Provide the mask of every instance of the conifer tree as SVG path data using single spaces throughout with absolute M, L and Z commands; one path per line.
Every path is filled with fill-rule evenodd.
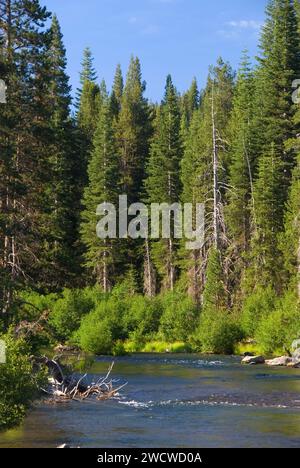
M 117 270 L 117 265 L 119 261 L 118 252 L 118 241 L 115 239 L 101 239 L 96 236 L 96 227 L 99 220 L 96 214 L 97 206 L 103 203 L 110 203 L 117 206 L 119 189 L 118 180 L 118 158 L 115 140 L 112 129 L 112 117 L 110 112 L 108 99 L 107 96 L 101 110 L 93 142 L 93 149 L 88 170 L 89 182 L 84 194 L 83 202 L 84 210 L 82 214 L 81 232 L 82 236 L 82 240 L 86 249 L 86 266 L 92 270 L 94 276 L 99 284 L 103 287 L 104 291 L 109 291 L 116 280 Z
M 60 286 L 69 286 L 74 284 L 75 278 L 79 276 L 79 249 L 75 249 L 79 236 L 79 216 L 82 185 L 80 181 L 80 174 L 84 169 L 80 160 L 77 156 L 77 148 L 74 142 L 76 134 L 74 124 L 70 118 L 70 109 L 71 101 L 69 80 L 66 74 L 66 53 L 63 43 L 63 38 L 57 17 L 54 14 L 50 31 L 49 58 L 50 82 L 50 100 L 52 112 L 51 121 L 52 138 L 49 147 L 51 154 L 52 177 L 51 186 L 51 209 L 49 233 L 51 235 L 46 250 L 49 264 L 47 276 L 47 283 L 54 289 Z
M 253 151 L 253 120 L 254 108 L 253 104 L 254 84 L 254 78 L 246 51 L 244 52 L 240 70 L 239 71 L 233 102 L 233 109 L 229 125 L 230 135 L 230 149 L 229 186 L 227 193 L 226 220 L 228 230 L 230 238 L 230 247 L 227 255 L 230 255 L 233 264 L 231 281 L 237 293 L 240 287 L 240 281 L 243 277 L 246 266 L 246 260 L 245 255 L 249 252 L 251 236 L 255 226 L 255 209 L 253 187 L 254 178 L 256 171 L 255 153 Z
M 182 250 L 182 265 L 188 277 L 188 288 L 192 295 L 199 301 L 205 282 L 205 274 L 209 251 L 212 244 L 221 243 L 216 238 L 216 230 L 221 231 L 218 235 L 222 245 L 217 248 L 224 247 L 224 224 L 223 207 L 224 201 L 220 198 L 225 196 L 225 189 L 228 177 L 228 168 L 229 162 L 228 154 L 229 134 L 228 123 L 232 107 L 233 85 L 233 73 L 229 65 L 219 59 L 217 66 L 211 69 L 206 88 L 203 94 L 200 109 L 194 113 L 185 147 L 184 155 L 181 166 L 181 177 L 183 185 L 182 199 L 184 203 L 191 203 L 195 205 L 201 203 L 205 203 L 206 219 L 206 236 L 205 247 L 200 251 L 189 252 Z M 213 203 L 215 193 L 218 199 Z M 214 185 L 218 178 L 218 188 Z
M 86 47 L 83 52 L 83 58 L 81 63 L 80 82 L 80 87 L 77 91 L 76 100 L 76 104 L 77 110 L 80 106 L 80 103 L 81 97 L 83 90 L 84 85 L 86 81 L 94 83 L 96 83 L 97 77 L 97 73 L 94 67 L 94 57 L 93 57 L 91 49 L 88 47 Z
M 274 142 L 284 164 L 282 187 L 283 194 L 287 198 L 292 170 L 295 164 L 295 154 L 293 150 L 287 150 L 285 144 L 287 140 L 294 137 L 299 131 L 299 127 L 295 126 L 294 119 L 296 108 L 291 101 L 291 87 L 294 80 L 300 77 L 300 39 L 294 0 L 270 0 L 266 9 L 267 19 L 263 28 L 260 43 L 259 67 L 257 73 L 257 79 L 256 115 L 258 130 L 260 135 L 259 148 L 260 154 Z
M 142 81 L 141 68 L 139 59 L 132 57 L 130 63 L 125 86 L 121 101 L 121 108 L 116 129 L 116 135 L 120 158 L 121 168 L 122 187 L 123 193 L 128 195 L 128 203 L 133 203 L 140 199 L 142 193 L 145 165 L 148 157 L 149 147 L 149 139 L 151 132 L 148 104 L 144 96 L 146 84 Z
M 123 78 L 121 67 L 122 66 L 118 65 L 116 71 L 111 95 L 110 100 L 111 109 L 113 117 L 117 119 L 119 115 L 121 108 L 122 99 L 124 87 L 124 83 Z
M 187 133 L 189 128 L 194 111 L 199 108 L 200 96 L 197 82 L 196 78 L 194 78 L 190 87 L 188 91 L 184 93 L 181 99 L 181 116 L 182 114 L 181 123 L 181 128 L 183 143 L 187 137 Z
M 49 126 L 50 112 L 48 100 L 48 71 L 46 54 L 47 36 L 44 27 L 49 15 L 45 7 L 41 7 L 38 0 L 30 2 L 23 0 L 3 0 L 1 4 L 0 26 L 1 34 L 1 54 L 6 73 L 4 78 L 7 86 L 7 104 L 1 106 L 1 132 L 0 136 L 1 158 L 1 189 L 0 193 L 2 218 L 0 238 L 1 266 L 7 280 L 1 287 L 0 300 L 3 312 L 9 312 L 15 291 L 24 284 L 35 284 L 40 277 L 39 265 L 42 255 L 43 242 L 47 228 L 45 217 L 45 207 L 49 206 L 42 188 L 46 177 L 48 165 L 47 140 L 49 142 Z
M 266 286 L 270 285 L 275 288 L 280 285 L 281 262 L 279 252 L 279 236 L 283 229 L 282 222 L 284 207 L 284 196 L 282 192 L 282 181 L 283 163 L 276 149 L 276 145 L 272 144 L 269 150 L 260 158 L 258 170 L 258 176 L 254 186 L 254 194 L 256 218 L 256 230 L 253 236 L 252 242 L 250 270 L 250 285 L 255 285 Z
M 149 203 L 166 203 L 169 205 L 176 203 L 180 200 L 181 187 L 180 174 L 180 165 L 182 154 L 182 143 L 180 135 L 180 111 L 178 94 L 172 82 L 171 76 L 168 76 L 166 85 L 165 96 L 160 109 L 158 111 L 155 126 L 155 133 L 151 147 L 151 151 L 149 163 L 147 169 L 148 176 L 146 182 L 147 196 Z M 152 252 L 154 263 L 161 276 L 163 285 L 166 288 L 174 289 L 176 274 L 176 255 L 177 248 L 173 230 L 169 239 L 163 239 L 152 243 Z
M 122 194 L 127 195 L 128 201 L 128 205 L 142 200 L 144 195 L 143 190 L 143 183 L 145 176 L 145 167 L 148 159 L 149 151 L 149 142 L 152 131 L 152 126 L 148 102 L 144 96 L 146 85 L 142 80 L 141 67 L 139 59 L 132 57 L 130 63 L 127 75 L 126 82 L 121 99 L 121 108 L 114 126 L 119 157 L 121 184 L 120 186 Z M 127 239 L 123 239 L 122 244 L 126 261 L 123 267 L 125 275 L 128 268 L 134 267 L 140 279 L 140 285 L 143 272 L 141 266 L 143 262 L 144 251 L 142 241 Z M 115 92 L 119 89 L 117 94 L 121 94 L 121 85 L 120 74 L 118 73 L 119 78 L 116 82 Z

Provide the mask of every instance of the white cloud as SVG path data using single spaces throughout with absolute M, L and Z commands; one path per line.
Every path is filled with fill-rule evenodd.
M 159 32 L 159 28 L 158 26 L 153 24 L 150 24 L 144 28 L 141 32 L 145 35 L 154 35 L 158 33 Z
M 240 20 L 236 21 L 231 21 L 225 24 L 228 26 L 232 28 L 239 29 L 241 30 L 246 29 L 259 30 L 262 26 L 263 23 L 261 21 L 251 20 Z

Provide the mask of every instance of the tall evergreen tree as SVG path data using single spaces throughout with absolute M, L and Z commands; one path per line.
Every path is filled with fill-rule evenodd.
M 121 193 L 128 196 L 128 205 L 143 200 L 143 183 L 145 176 L 145 168 L 149 152 L 149 141 L 152 130 L 152 126 L 150 113 L 148 102 L 144 96 L 146 85 L 144 81 L 142 81 L 141 66 L 138 58 L 132 57 L 130 62 L 125 85 L 121 100 L 121 108 L 117 119 L 115 119 L 115 131 L 117 146 L 119 157 L 121 181 Z M 137 272 L 137 276 L 141 281 L 142 273 L 141 267 L 143 256 L 143 245 L 141 241 L 134 241 L 130 239 L 123 239 L 122 244 L 124 251 L 124 256 L 127 260 L 123 266 L 124 273 L 133 266 Z M 121 90 L 120 74 L 118 81 L 119 96 Z
M 170 205 L 179 201 L 181 192 L 180 171 L 180 164 L 182 156 L 182 143 L 180 135 L 180 110 L 178 94 L 172 82 L 171 76 L 168 76 L 166 85 L 165 96 L 160 109 L 158 111 L 155 126 L 155 134 L 151 148 L 151 152 L 147 172 L 146 188 L 149 203 L 166 203 Z M 176 241 L 174 237 L 174 229 L 169 239 L 163 239 L 152 243 L 152 252 L 154 263 L 162 278 L 163 287 L 167 288 L 174 289 L 176 276 L 177 250 Z
M 110 112 L 108 98 L 106 98 L 101 110 L 93 142 L 93 150 L 88 170 L 89 182 L 84 194 L 81 230 L 83 242 L 86 248 L 86 266 L 91 269 L 98 283 L 103 287 L 104 291 L 109 291 L 116 280 L 118 272 L 117 267 L 119 260 L 119 252 L 118 248 L 119 242 L 115 239 L 101 239 L 96 236 L 96 227 L 98 220 L 96 213 L 97 207 L 102 203 L 110 203 L 117 206 L 118 202 L 119 187 L 118 182 L 118 170 L 119 166 L 116 145 L 112 129 L 112 117 Z
M 135 202 L 140 199 L 142 193 L 145 165 L 148 157 L 149 145 L 149 139 L 151 132 L 148 104 L 144 96 L 146 84 L 142 81 L 141 68 L 139 59 L 132 57 L 130 63 L 125 86 L 121 102 L 121 107 L 116 132 L 116 137 L 120 155 L 122 186 L 123 193 L 127 194 L 129 203 Z
M 259 67 L 257 73 L 257 87 L 256 110 L 257 125 L 260 136 L 260 153 L 269 148 L 273 142 L 276 146 L 276 150 L 280 153 L 284 166 L 282 190 L 287 198 L 292 170 L 295 164 L 295 154 L 293 150 L 287 150 L 284 144 L 287 140 L 294 137 L 299 131 L 294 122 L 296 108 L 291 101 L 291 87 L 294 80 L 300 77 L 300 39 L 294 0 L 270 0 L 266 9 L 267 19 L 263 28 L 260 43 Z
M 6 274 L 7 281 L 1 288 L 1 303 L 3 312 L 9 312 L 12 303 L 14 290 L 22 285 L 35 283 L 39 277 L 39 264 L 41 260 L 43 241 L 46 237 L 47 223 L 45 219 L 45 208 L 48 204 L 42 186 L 48 175 L 48 164 L 47 141 L 49 141 L 49 126 L 50 112 L 48 98 L 48 86 L 49 80 L 47 62 L 47 34 L 44 27 L 49 15 L 45 7 L 41 7 L 38 0 L 29 1 L 23 0 L 3 0 L 1 4 L 0 24 L 2 56 L 6 73 L 4 78 L 7 85 L 7 104 L 1 107 L 1 119 L 4 125 L 1 129 L 0 139 L 1 153 L 1 191 L 0 189 L 2 219 L 0 236 L 1 268 Z
M 254 192 L 256 219 L 256 229 L 252 241 L 252 247 L 250 255 L 252 259 L 250 269 L 252 273 L 252 283 L 262 286 L 272 285 L 274 287 L 280 285 L 280 278 L 281 262 L 279 252 L 279 235 L 282 230 L 282 220 L 284 208 L 284 197 L 282 191 L 282 181 L 283 163 L 276 149 L 275 144 L 272 144 L 269 150 L 260 158 L 258 172 L 258 176 L 254 186 Z
M 78 242 L 79 234 L 78 230 L 79 224 L 79 216 L 82 185 L 80 181 L 80 172 L 84 170 L 82 163 L 77 156 L 74 141 L 76 134 L 74 124 L 70 118 L 70 109 L 71 101 L 69 80 L 66 74 L 66 53 L 63 43 L 63 38 L 57 17 L 54 14 L 50 31 L 49 56 L 50 82 L 50 99 L 52 112 L 51 121 L 52 139 L 49 147 L 51 154 L 51 162 L 53 175 L 50 187 L 51 210 L 49 231 L 51 235 L 46 249 L 49 265 L 47 277 L 43 283 L 55 288 L 74 284 L 75 278 L 79 276 L 80 271 L 79 267 Z
M 200 109 L 194 113 L 185 147 L 184 155 L 181 166 L 181 177 L 183 185 L 182 202 L 195 204 L 205 203 L 206 219 L 206 236 L 205 247 L 200 251 L 188 252 L 182 250 L 182 265 L 188 276 L 189 292 L 199 300 L 206 281 L 206 269 L 210 247 L 214 243 L 225 245 L 223 208 L 225 189 L 228 178 L 229 159 L 228 155 L 229 133 L 228 123 L 232 107 L 233 87 L 233 73 L 229 65 L 219 59 L 217 66 L 211 69 L 206 88 L 203 94 Z
M 97 73 L 94 67 L 94 57 L 93 57 L 91 49 L 88 47 L 86 47 L 83 52 L 83 58 L 81 63 L 80 82 L 80 87 L 77 91 L 76 100 L 76 104 L 77 110 L 80 106 L 81 96 L 82 94 L 84 85 L 86 81 L 90 82 L 95 83 L 97 79 Z
M 122 99 L 124 87 L 124 82 L 121 67 L 122 66 L 118 65 L 116 71 L 111 95 L 110 100 L 110 102 L 112 114 L 114 118 L 118 118 L 121 108 Z
M 242 280 L 247 263 L 245 255 L 249 252 L 251 236 L 255 225 L 255 208 L 253 186 L 254 178 L 256 171 L 256 156 L 253 150 L 253 120 L 254 108 L 253 104 L 254 84 L 254 79 L 247 52 L 244 52 L 240 70 L 239 70 L 233 103 L 233 110 L 230 121 L 230 155 L 229 178 L 229 189 L 227 193 L 226 220 L 230 238 L 230 246 L 228 254 L 231 258 L 233 265 L 231 269 L 232 274 L 231 278 L 231 282 L 236 292 L 240 290 L 240 280 Z

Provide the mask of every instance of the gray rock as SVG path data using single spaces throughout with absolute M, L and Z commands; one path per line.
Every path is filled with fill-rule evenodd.
M 296 340 L 292 343 L 292 350 L 295 351 L 300 348 L 300 339 Z
M 247 356 L 242 360 L 242 364 L 249 365 L 253 365 L 264 364 L 265 362 L 265 358 L 262 356 Z
M 300 348 L 296 349 L 295 349 L 292 355 L 293 360 L 299 362 L 300 362 Z
M 276 367 L 277 366 L 279 367 L 286 366 L 293 362 L 293 359 L 289 357 L 283 356 L 281 357 L 270 360 L 267 360 L 266 363 L 268 366 L 272 366 Z

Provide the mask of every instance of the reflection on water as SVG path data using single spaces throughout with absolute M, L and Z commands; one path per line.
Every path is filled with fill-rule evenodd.
M 137 355 L 130 357 L 117 358 L 113 376 L 123 381 L 128 381 L 128 385 L 115 400 L 104 402 L 91 401 L 82 403 L 74 402 L 53 407 L 39 403 L 21 428 L 0 435 L 0 447 L 54 447 L 63 443 L 84 447 L 182 447 L 300 447 L 300 371 L 291 369 L 271 369 L 264 367 L 241 367 L 239 358 L 229 357 L 200 357 L 196 355 Z M 106 374 L 109 358 L 99 358 L 89 371 L 95 375 Z

